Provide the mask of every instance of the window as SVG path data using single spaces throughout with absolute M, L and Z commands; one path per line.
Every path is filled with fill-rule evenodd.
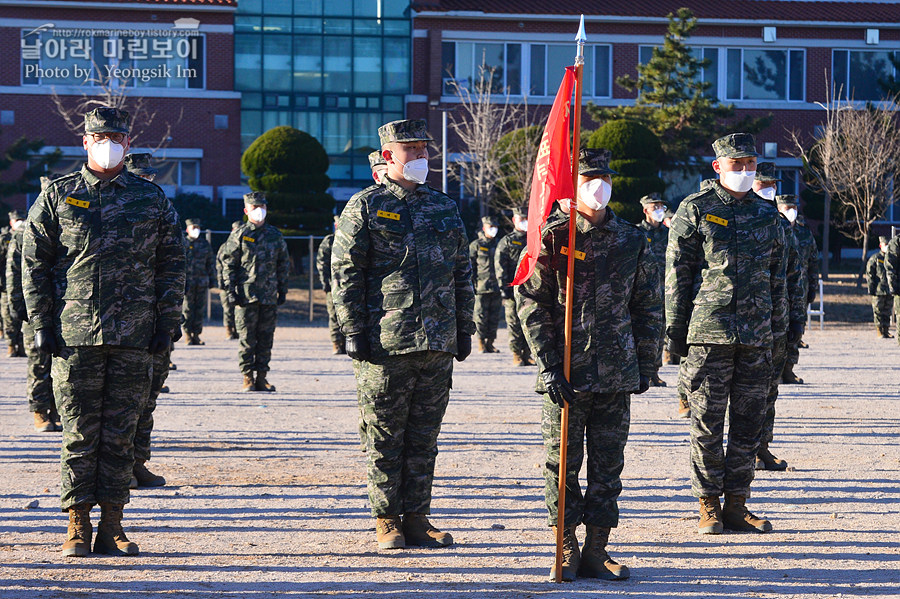
M 444 79 L 444 93 L 450 95 L 456 94 L 451 80 L 456 81 L 460 88 L 470 89 L 484 78 L 491 77 L 490 85 L 493 93 L 501 94 L 507 92 L 514 95 L 521 93 L 522 45 L 510 43 L 446 42 L 442 44 L 442 55 Z
M 558 45 L 532 44 L 530 48 L 530 94 L 538 96 L 555 96 L 565 67 L 573 65 L 575 56 L 572 44 Z M 583 73 L 583 96 L 611 97 L 612 78 L 611 58 L 611 47 L 606 45 L 589 45 L 585 47 L 585 63 Z
M 708 64 L 700 69 L 696 80 L 703 82 L 708 82 L 710 85 L 707 90 L 706 95 L 711 98 L 716 98 L 719 96 L 718 81 L 719 49 L 712 47 L 690 47 L 690 55 L 697 60 L 707 60 Z M 641 46 L 639 49 L 639 63 L 644 64 L 648 64 L 652 56 L 653 46 Z
M 797 195 L 799 192 L 799 182 L 800 178 L 798 169 L 776 169 L 776 176 L 782 180 L 778 184 L 778 191 L 779 195 Z
M 804 101 L 805 54 L 803 50 L 735 49 L 730 47 L 727 51 L 727 73 L 726 98 L 732 100 Z
M 843 97 L 863 101 L 875 101 L 880 100 L 887 95 L 879 83 L 897 75 L 896 70 L 891 60 L 895 53 L 887 51 L 868 51 L 834 50 L 832 55 L 833 65 L 832 76 L 836 94 L 839 87 Z

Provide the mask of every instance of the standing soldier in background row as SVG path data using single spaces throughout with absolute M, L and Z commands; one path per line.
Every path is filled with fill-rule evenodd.
M 239 339 L 235 327 L 234 311 L 235 305 L 230 302 L 228 290 L 224 283 L 223 277 L 224 269 L 223 256 L 227 245 L 223 242 L 218 249 L 216 257 L 217 285 L 219 289 L 220 300 L 223 312 L 223 326 L 226 331 L 226 340 Z M 243 221 L 234 221 L 231 226 L 232 233 L 238 228 L 243 225 Z
M 206 303 L 209 290 L 217 285 L 215 264 L 212 249 L 209 243 L 201 234 L 202 224 L 200 220 L 195 218 L 186 220 L 186 231 L 184 240 L 186 251 L 186 283 L 182 319 L 182 325 L 187 345 L 204 345 L 200 338 L 202 332 Z
M 798 241 L 801 265 L 804 269 L 801 281 L 805 296 L 804 320 L 807 307 L 815 300 L 818 289 L 819 267 L 819 251 L 813 234 L 807 225 L 803 216 L 799 214 L 799 204 L 795 196 L 791 196 L 794 203 L 778 203 L 778 209 L 792 225 L 792 229 Z M 787 357 L 782 379 L 783 384 L 802 384 L 803 380 L 796 376 L 793 372 L 793 367 L 799 362 L 799 348 L 802 338 L 795 343 L 787 343 Z
M 151 354 L 166 351 L 178 326 L 184 287 L 184 251 L 175 210 L 160 188 L 124 170 L 123 157 L 129 146 L 129 113 L 112 107 L 100 107 L 86 113 L 83 143 L 89 158 L 81 170 L 53 181 L 38 197 L 29 214 L 24 235 L 22 263 L 22 282 L 28 318 L 35 331 L 35 343 L 40 351 L 54 356 L 51 369 L 55 398 L 63 422 L 61 508 L 69 513 L 68 537 L 62 548 L 63 556 L 87 556 L 93 532 L 89 514 L 94 503 L 101 505 L 101 517 L 93 552 L 115 555 L 138 554 L 138 546 L 127 539 L 121 525 L 123 507 L 129 500 L 129 485 L 134 465 L 134 435 L 140 411 L 149 394 L 152 371 Z
M 316 265 L 322 287 L 326 297 L 326 307 L 328 315 L 330 337 L 332 342 L 334 355 L 346 354 L 345 341 L 335 314 L 331 289 L 331 259 L 334 236 L 333 233 L 326 236 L 319 245 L 316 257 Z M 333 223 L 336 227 L 340 217 L 335 214 Z
M 3 331 L 8 343 L 8 357 L 25 357 L 26 355 L 23 343 L 22 326 L 22 320 L 10 310 L 9 297 L 9 283 L 6 279 L 5 267 L 10 246 L 14 235 L 23 225 L 25 216 L 19 210 L 9 211 L 9 227 L 5 228 L 0 239 L 1 246 L 0 251 L 0 283 L 2 291 L 0 295 L 0 311 L 2 315 Z
M 24 227 L 18 225 L 15 229 L 8 251 L 5 267 L 5 277 L 8 292 L 9 310 L 13 317 L 22 323 L 22 336 L 27 358 L 27 375 L 26 392 L 30 410 L 34 415 L 34 429 L 39 432 L 62 431 L 62 425 L 54 402 L 52 383 L 50 376 L 51 356 L 38 351 L 34 344 L 34 331 L 28 320 L 22 286 L 21 259 Z M 23 225 L 26 215 L 18 210 L 10 213 L 11 217 L 15 216 Z M 42 192 L 51 183 L 47 177 L 41 177 Z
M 8 224 L 3 224 L 0 228 L 0 264 L 5 264 L 9 244 L 11 239 L 12 233 Z M 5 279 L 5 272 L 0 268 L 0 338 L 6 338 L 5 330 L 6 326 L 4 310 L 1 304 L 5 303 L 6 286 Z M 12 357 L 11 353 L 8 357 Z
M 286 302 L 290 269 L 287 247 L 281 232 L 273 226 L 265 223 L 267 202 L 264 192 L 255 191 L 244 195 L 244 211 L 249 221 L 233 231 L 226 242 L 226 248 L 223 253 L 223 282 L 229 294 L 228 301 L 236 306 L 235 313 L 237 331 L 240 337 L 239 364 L 243 378 L 242 391 L 275 391 L 275 387 L 266 382 L 277 319 L 277 308 Z
M 498 223 L 493 216 L 484 216 L 481 220 L 482 226 L 476 238 L 469 246 L 469 253 L 475 290 L 475 301 L 474 316 L 479 342 L 479 352 L 484 353 L 495 353 L 499 351 L 493 345 L 498 329 L 501 306 L 501 296 L 494 269 L 495 256 L 498 240 Z
M 528 224 L 527 217 L 527 209 L 515 208 L 513 212 L 513 220 L 514 230 L 502 238 L 497 244 L 495 252 L 495 261 L 494 268 L 498 285 L 502 296 L 510 348 L 513 355 L 513 365 L 518 366 L 534 365 L 529 347 L 518 316 L 514 294 L 514 290 L 511 285 L 517 270 L 521 254 L 526 245 Z
M 881 338 L 894 338 L 890 333 L 890 320 L 893 306 L 892 297 L 885 270 L 885 255 L 889 241 L 888 237 L 879 236 L 879 251 L 872 255 L 869 259 L 866 266 L 866 277 L 868 293 L 872 297 L 873 315 L 875 325 Z
M 784 281 L 780 276 L 783 237 L 776 209 L 751 191 L 755 176 L 757 152 L 752 134 L 734 133 L 713 142 L 716 158 L 711 164 L 720 177 L 706 188 L 682 200 L 672 221 L 667 252 L 666 289 L 666 318 L 670 352 L 682 356 L 691 414 L 691 470 L 692 492 L 700 501 L 700 534 L 721 534 L 724 528 L 741 531 L 771 531 L 771 523 L 750 513 L 745 504 L 754 475 L 772 372 L 772 310 L 784 301 Z M 727 453 L 723 443 L 726 413 L 730 414 Z M 718 498 L 724 493 L 724 511 Z
M 655 192 L 640 198 L 644 218 L 638 226 L 643 231 L 652 255 L 657 259 L 661 298 L 663 302 L 665 267 L 665 254 L 668 241 L 668 227 L 662 225 L 668 204 Z M 669 357 L 665 349 L 665 326 L 660 326 L 659 352 L 655 363 L 656 371 L 650 378 L 650 386 L 666 387 L 666 383 L 660 378 L 658 373 L 664 362 L 669 362 Z
M 453 544 L 452 536 L 433 527 L 428 520 L 439 430 L 449 400 L 454 354 L 459 362 L 471 353 L 471 335 L 476 331 L 472 318 L 474 301 L 466 234 L 455 201 L 426 185 L 429 135 L 424 120 L 391 121 L 378 129 L 388 171 L 380 186 L 355 195 L 343 210 L 335 236 L 332 258 L 332 289 L 335 308 L 346 342 L 347 354 L 353 359 L 359 397 L 364 406 L 369 503 L 376 521 L 376 536 L 379 549 L 396 549 L 409 545 L 441 547 Z

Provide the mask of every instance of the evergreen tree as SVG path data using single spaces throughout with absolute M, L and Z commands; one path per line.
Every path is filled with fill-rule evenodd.
M 748 118 L 733 123 L 734 106 L 720 104 L 711 90 L 711 83 L 700 79 L 703 68 L 709 65 L 709 61 L 692 55 L 688 41 L 698 22 L 689 9 L 680 8 L 676 14 L 668 14 L 669 25 L 661 47 L 653 47 L 651 59 L 645 64 L 637 64 L 637 78 L 627 75 L 615 79 L 618 85 L 632 92 L 637 91 L 638 96 L 633 106 L 601 107 L 589 102 L 588 113 L 600 123 L 615 119 L 628 119 L 644 124 L 660 139 L 667 164 L 674 166 L 689 167 L 695 165 L 698 157 L 710 154 L 710 145 L 714 139 L 733 131 L 756 133 L 768 125 L 772 117 Z
M 23 137 L 17 140 L 5 150 L 0 158 L 0 174 L 8 170 L 17 162 L 25 162 L 27 166 L 18 178 L 11 181 L 4 177 L 0 184 L 0 199 L 15 195 L 40 191 L 39 177 L 46 174 L 47 168 L 59 160 L 62 154 L 58 147 L 54 152 L 47 154 L 38 154 L 45 144 L 42 140 L 29 140 Z

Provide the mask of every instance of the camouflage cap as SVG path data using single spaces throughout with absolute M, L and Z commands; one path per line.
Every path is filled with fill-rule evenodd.
M 762 162 L 757 164 L 755 180 L 763 182 L 772 182 L 781 181 L 781 179 L 776 176 L 775 168 L 775 164 L 771 162 Z
M 619 174 L 609 168 L 609 163 L 611 156 L 611 152 L 603 148 L 581 148 L 579 155 L 579 174 L 588 177 L 606 175 Z
M 130 119 L 130 114 L 126 111 L 117 108 L 105 106 L 101 106 L 90 111 L 84 115 L 85 133 L 88 134 L 94 133 L 117 132 L 128 134 L 130 131 L 129 123 Z
M 513 208 L 513 216 L 521 218 L 528 218 L 528 206 L 524 207 L 517 207 Z
M 198 228 L 202 228 L 202 223 L 200 219 L 194 218 L 192 219 L 187 219 L 185 222 L 186 226 L 193 226 Z
M 28 217 L 25 211 L 16 209 L 9 211 L 8 216 L 10 221 L 17 220 L 24 220 Z
M 735 158 L 757 157 L 755 137 L 751 134 L 745 133 L 733 133 L 715 140 L 712 145 L 716 158 Z
M 253 191 L 245 194 L 244 193 L 243 200 L 245 204 L 256 205 L 267 205 L 266 195 L 265 192 L 259 191 Z
M 661 203 L 668 206 L 668 202 L 661 197 L 659 193 L 653 192 L 644 196 L 639 200 L 642 205 L 645 206 L 656 203 Z
M 152 167 L 150 163 L 151 153 L 131 153 L 125 156 L 124 161 L 125 168 L 129 171 L 137 175 L 142 175 L 146 176 L 155 175 L 160 171 L 157 169 Z
M 372 151 L 368 156 L 369 166 L 370 164 L 370 169 L 374 171 L 377 166 L 386 166 L 387 164 L 381 152 L 382 151 Z
M 422 119 L 410 119 L 408 120 L 398 120 L 387 123 L 379 127 L 378 132 L 381 145 L 393 142 L 403 142 L 434 141 L 428 132 L 426 121 Z
M 886 236 L 879 236 L 879 244 L 882 245 L 886 245 L 890 242 L 890 238 Z
M 798 205 L 797 199 L 795 195 L 791 194 L 786 194 L 782 195 L 778 195 L 774 198 L 777 205 Z
M 495 226 L 493 227 L 499 226 L 496 218 L 490 215 L 485 215 L 481 219 L 482 224 L 486 226 Z

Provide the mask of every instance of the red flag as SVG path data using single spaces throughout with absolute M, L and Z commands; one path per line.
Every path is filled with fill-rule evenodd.
M 540 250 L 543 226 L 552 209 L 554 202 L 560 199 L 574 197 L 573 181 L 570 151 L 570 111 L 572 92 L 575 81 L 575 66 L 568 66 L 566 70 L 542 136 L 535 164 L 529 203 L 527 241 L 527 250 L 520 263 L 512 285 L 518 285 L 528 280 L 533 272 Z

